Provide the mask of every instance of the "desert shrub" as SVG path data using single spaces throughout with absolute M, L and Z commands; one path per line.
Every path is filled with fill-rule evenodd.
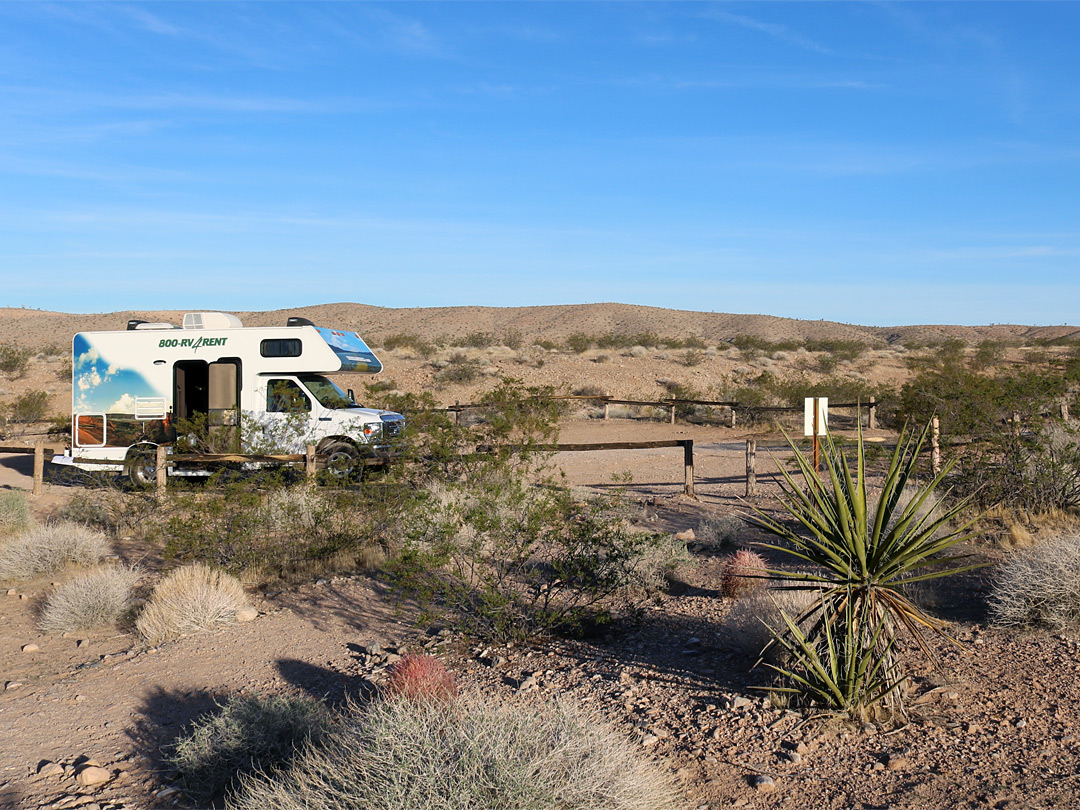
M 58 511 L 58 516 L 63 520 L 84 525 L 106 533 L 127 534 L 150 531 L 153 518 L 160 508 L 152 493 L 142 491 L 122 491 L 111 478 L 92 481 L 96 486 L 82 486 Z
M 726 515 L 722 516 L 708 516 L 700 521 L 695 529 L 695 541 L 705 546 L 716 548 L 721 548 L 733 545 L 738 541 L 740 535 L 746 528 L 744 521 L 737 517 Z
M 402 348 L 409 348 L 418 356 L 425 359 L 433 356 L 437 347 L 431 342 L 414 334 L 397 333 L 386 337 L 382 342 L 383 349 L 391 350 Z
M 632 564 L 632 575 L 628 577 L 628 587 L 649 594 L 657 593 L 668 588 L 682 570 L 693 562 L 685 542 L 677 539 L 671 534 L 651 535 L 648 543 L 643 545 Z
M 8 406 L 7 413 L 8 420 L 14 423 L 25 424 L 43 421 L 48 403 L 48 394 L 44 391 L 30 391 L 19 396 Z
M 762 588 L 764 584 L 767 567 L 765 559 L 760 554 L 744 549 L 742 549 L 725 558 L 721 565 L 721 593 L 728 598 L 737 599 L 747 594 Z
M 683 364 L 689 367 L 693 367 L 699 365 L 704 361 L 705 357 L 704 353 L 697 349 L 689 349 L 683 354 L 682 359 Z
M 0 537 L 10 534 L 14 534 L 28 530 L 33 525 L 33 518 L 24 492 L 16 490 L 5 490 L 0 492 Z
M 87 566 L 95 565 L 111 551 L 104 535 L 83 525 L 64 521 L 59 521 L 33 528 L 22 534 L 9 538 L 0 548 L 0 580 L 25 580 L 59 571 L 70 565 Z
M 616 498 L 581 496 L 553 483 L 538 488 L 520 471 L 509 472 L 505 466 L 493 464 L 473 470 L 466 481 L 431 484 L 424 490 L 425 507 L 415 510 L 405 543 L 390 565 L 398 585 L 422 600 L 432 610 L 447 610 L 471 632 L 493 639 L 520 639 L 551 632 L 576 632 L 604 620 L 610 608 L 629 609 L 646 595 L 655 568 L 642 563 L 648 552 L 661 542 L 659 536 L 642 534 L 631 527 Z
M 577 354 L 583 353 L 593 346 L 594 340 L 583 333 L 572 333 L 566 339 L 566 345 L 569 350 Z
M 461 338 L 456 339 L 450 344 L 453 346 L 469 348 L 488 348 L 496 344 L 496 339 L 492 333 L 479 331 L 470 333 Z
M 503 345 L 512 350 L 517 351 L 523 347 L 524 343 L 524 338 L 522 334 L 519 330 L 508 330 L 502 334 L 500 341 Z
M 375 810 L 454 809 L 497 810 L 668 810 L 680 804 L 668 773 L 639 754 L 631 743 L 597 717 L 576 713 L 565 702 L 501 704 L 487 696 L 470 694 L 461 696 L 449 711 L 441 702 L 378 701 L 365 708 L 355 708 L 347 721 L 328 734 L 322 745 L 305 747 L 287 770 L 271 776 L 245 780 L 243 790 L 229 806 L 235 810 L 273 807 L 279 810 L 328 810 L 347 806 Z
M 456 353 L 449 358 L 448 364 L 434 375 L 435 382 L 442 383 L 467 384 L 473 382 L 482 375 L 482 366 L 477 360 L 469 358 L 461 353 Z
M 1005 627 L 1042 626 L 1056 632 L 1071 631 L 1080 627 L 1080 535 L 1066 534 L 1029 549 L 1012 553 L 995 568 L 994 584 L 989 600 L 991 617 L 994 624 Z
M 0 347 L 0 372 L 15 378 L 19 378 L 25 375 L 32 353 L 29 349 L 22 348 L 15 342 L 1 342 Z
M 132 591 L 140 577 L 140 573 L 132 568 L 114 565 L 95 568 L 76 577 L 59 586 L 49 594 L 42 609 L 39 625 L 45 633 L 61 633 L 94 628 L 115 623 L 131 605 Z
M 244 777 L 258 773 L 268 777 L 286 767 L 293 758 L 309 744 L 319 742 L 332 725 L 331 715 L 321 702 L 306 696 L 261 696 L 231 697 L 220 705 L 217 711 L 200 717 L 172 745 L 167 760 L 181 773 L 181 784 L 187 796 L 201 804 L 232 795 Z
M 156 645 L 190 634 L 209 631 L 232 623 L 242 611 L 250 609 L 246 594 L 240 582 L 225 572 L 197 563 L 175 569 L 157 584 L 147 604 L 136 621 L 136 629 L 147 644 Z
M 448 704 L 454 701 L 459 692 L 456 678 L 446 668 L 438 658 L 427 654 L 406 654 L 392 665 L 382 693 L 388 698 L 400 699 L 419 704 L 431 702 Z
M 782 648 L 773 642 L 774 637 L 785 629 L 784 616 L 802 616 L 817 598 L 813 591 L 789 587 L 755 588 L 730 604 L 731 608 L 720 623 L 720 636 L 725 647 L 756 659 L 764 654 L 771 663 L 778 664 L 782 662 Z

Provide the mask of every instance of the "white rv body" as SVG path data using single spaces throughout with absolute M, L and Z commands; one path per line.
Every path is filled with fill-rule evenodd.
M 193 419 L 202 419 L 208 432 L 234 452 L 297 453 L 314 443 L 323 461 L 347 474 L 352 466 L 386 462 L 405 421 L 398 413 L 361 407 L 323 375 L 344 372 L 379 373 L 383 366 L 357 332 L 317 327 L 304 319 L 290 318 L 288 326 L 244 327 L 234 314 L 216 313 L 186 313 L 182 326 L 132 321 L 126 330 L 78 333 L 73 340 L 72 447 L 55 461 L 84 469 L 126 471 L 137 480 L 146 476 L 147 457 L 155 453 L 157 445 L 173 445 L 178 427 Z M 183 465 L 170 474 L 206 475 L 210 470 Z

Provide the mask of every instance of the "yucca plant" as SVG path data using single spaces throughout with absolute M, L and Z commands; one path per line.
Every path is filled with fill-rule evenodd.
M 854 469 L 831 435 L 824 436 L 821 474 L 791 440 L 799 478 L 782 467 L 782 507 L 795 522 L 781 522 L 755 509 L 754 524 L 786 542 L 763 547 L 799 559 L 801 571 L 770 569 L 769 577 L 817 592 L 818 599 L 798 617 L 783 616 L 785 626 L 774 630 L 775 641 L 789 653 L 785 666 L 771 665 L 789 685 L 780 688 L 837 711 L 863 716 L 876 707 L 904 711 L 899 687 L 905 679 L 896 644 L 901 634 L 911 638 L 929 661 L 938 662 L 926 639 L 929 632 L 958 643 L 946 633 L 947 623 L 926 613 L 905 593 L 908 585 L 978 567 L 960 564 L 964 557 L 946 553 L 967 537 L 971 522 L 957 520 L 969 503 L 963 500 L 945 509 L 934 494 L 952 465 L 919 487 L 915 481 L 916 466 L 930 431 L 929 424 L 918 436 L 913 432 L 898 441 L 885 474 L 878 498 L 868 497 L 863 437 L 860 430 L 854 453 Z M 915 488 L 909 499 L 903 491 Z

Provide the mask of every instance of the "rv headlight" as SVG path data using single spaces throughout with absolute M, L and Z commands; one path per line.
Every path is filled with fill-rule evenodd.
M 376 437 L 381 435 L 382 425 L 379 421 L 375 423 L 365 423 L 363 426 L 363 432 L 366 438 Z

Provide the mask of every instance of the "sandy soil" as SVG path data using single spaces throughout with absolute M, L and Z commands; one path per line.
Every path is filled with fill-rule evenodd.
M 604 638 L 490 650 L 459 636 L 418 629 L 411 605 L 398 603 L 378 580 L 355 575 L 252 596 L 261 614 L 255 621 L 149 650 L 117 629 L 63 638 L 39 633 L 35 612 L 52 581 L 11 583 L 11 593 L 0 592 L 0 806 L 16 808 L 140 808 L 184 806 L 162 752 L 187 723 L 225 696 L 246 692 L 300 691 L 335 700 L 370 688 L 386 661 L 366 652 L 373 641 L 387 650 L 428 649 L 442 656 L 466 684 L 514 700 L 563 693 L 609 717 L 682 780 L 689 808 L 1012 808 L 1073 807 L 1080 803 L 1080 650 L 1075 639 L 1041 633 L 1008 633 L 985 627 L 986 572 L 962 576 L 936 595 L 938 613 L 949 620 L 966 650 L 942 649 L 945 672 L 919 671 L 909 722 L 881 727 L 814 721 L 770 707 L 751 687 L 767 679 L 722 631 L 733 603 L 719 595 L 719 552 L 698 547 L 678 586 L 647 611 L 641 623 Z M 743 510 L 746 427 L 710 427 L 641 419 L 598 420 L 599 411 L 583 407 L 565 423 L 561 438 L 567 442 L 694 438 L 697 499 L 682 495 L 683 467 L 680 449 L 558 454 L 555 459 L 573 485 L 607 489 L 616 475 L 628 472 L 627 496 L 639 504 L 642 523 L 672 533 L 696 527 L 703 517 Z M 529 382 L 597 386 L 616 396 L 632 398 L 661 391 L 657 379 L 688 380 L 703 392 L 716 390 L 748 361 L 720 353 L 692 367 L 658 351 L 640 357 L 595 352 L 578 355 L 472 349 L 496 369 L 471 386 L 438 390 L 442 402 L 469 401 L 500 372 L 515 370 Z M 46 338 L 84 327 L 82 317 L 10 309 L 0 314 L 0 342 L 14 334 L 47 348 Z M 68 407 L 69 385 L 57 375 L 64 358 L 44 353 L 22 380 L 0 380 L 0 400 L 51 386 L 58 413 Z M 404 390 L 423 390 L 433 383 L 431 361 L 402 351 L 386 353 L 387 374 Z M 453 317 L 464 331 L 501 329 L 506 311 L 470 310 L 465 313 L 422 312 L 437 334 L 446 334 Z M 113 774 L 105 786 L 83 789 L 68 775 L 37 776 L 44 759 L 75 767 L 84 757 L 96 760 Z M 885 347 L 849 372 L 898 381 L 905 374 L 901 354 Z M 0 455 L 0 486 L 29 490 L 30 456 Z M 70 497 L 76 488 L 52 479 L 32 508 L 45 519 Z M 385 317 L 385 332 L 418 330 L 418 319 L 367 307 L 364 317 Z M 770 509 L 771 463 L 761 450 L 757 505 Z M 566 328 L 565 312 L 529 312 L 537 330 Z M 651 331 L 666 332 L 639 310 L 605 305 L 604 318 L 641 316 Z M 332 305 L 315 312 L 317 322 L 342 323 L 331 316 L 355 312 L 355 305 Z M 991 562 L 1001 553 L 983 542 L 970 550 Z M 604 323 L 591 321 L 571 331 L 602 333 Z M 146 549 L 118 548 L 126 561 L 145 555 Z M 798 356 L 771 362 L 797 365 Z

